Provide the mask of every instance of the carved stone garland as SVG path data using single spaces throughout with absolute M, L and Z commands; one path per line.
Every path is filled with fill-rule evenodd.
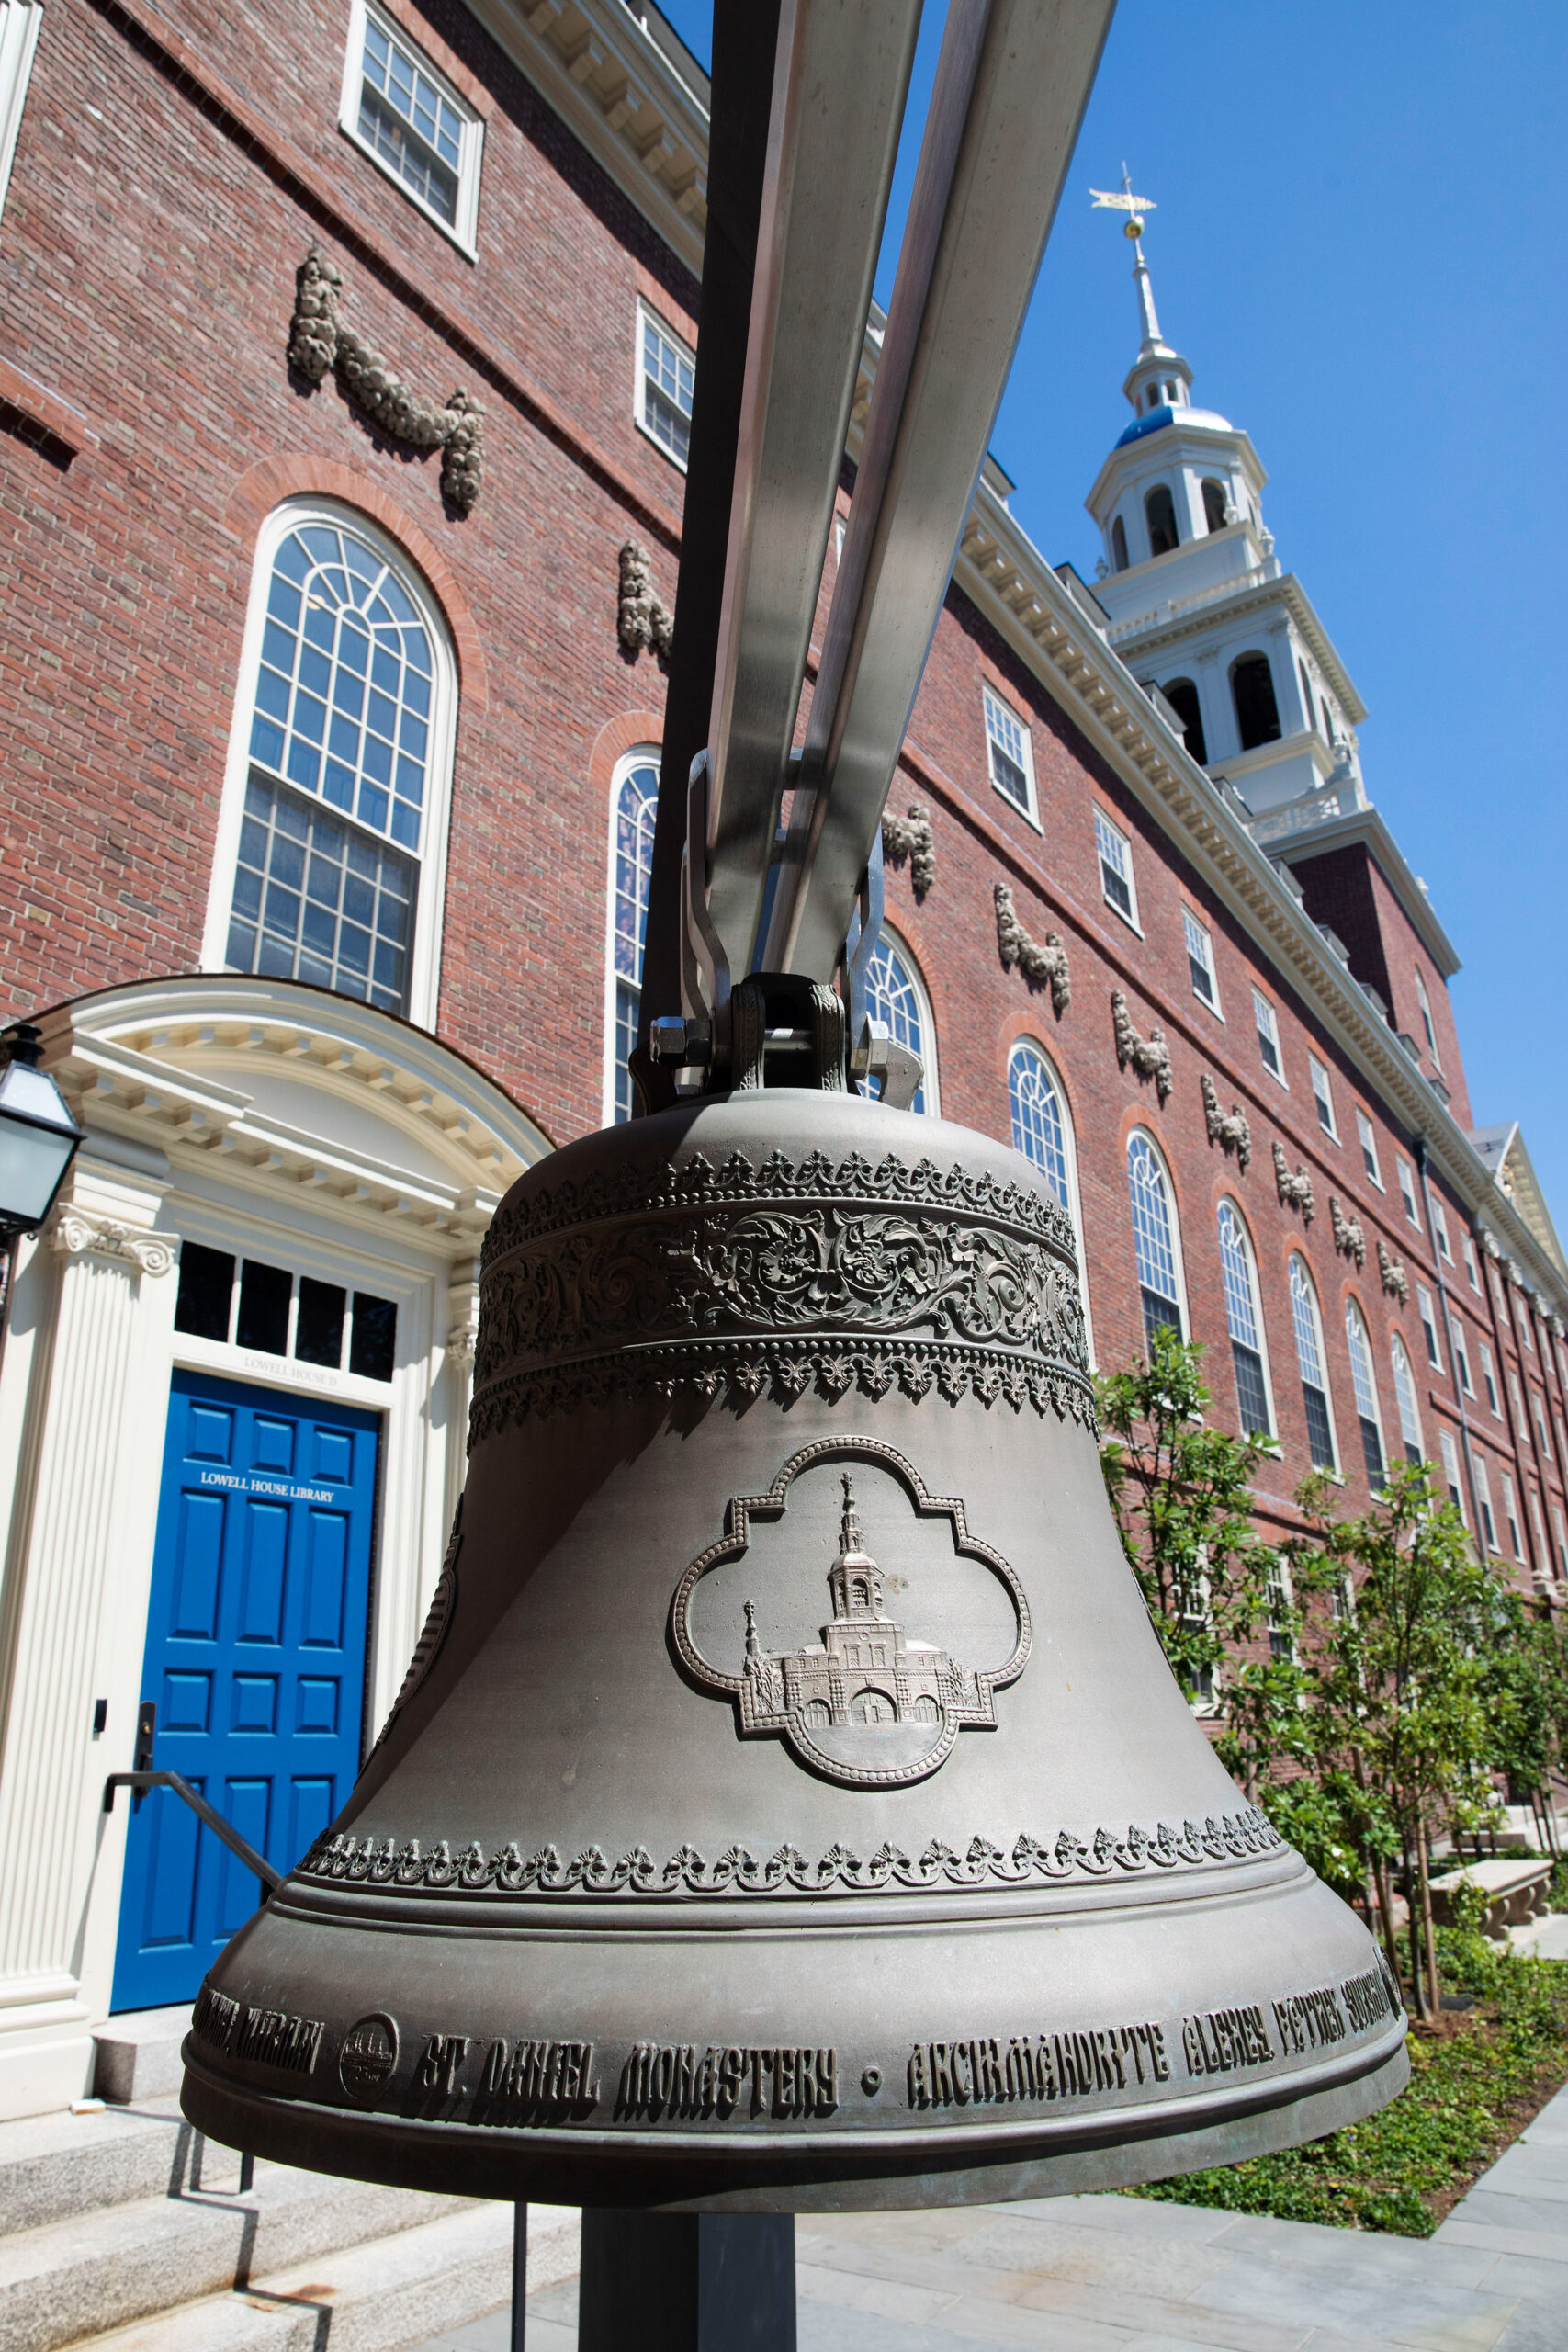
M 885 857 L 894 865 L 908 860 L 911 884 L 917 900 L 923 900 L 935 880 L 934 842 L 929 809 L 918 803 L 911 803 L 904 819 L 885 811 L 881 828 Z
M 934 1388 L 953 1405 L 966 1394 L 1095 1423 L 1071 1230 L 1056 1204 L 1025 1187 L 886 1158 L 876 1170 L 856 1154 L 836 1168 L 815 1153 L 797 1168 L 776 1153 L 759 1170 L 737 1152 L 717 1170 L 704 1158 L 623 1169 L 614 1177 L 534 1193 L 498 1215 L 485 1241 L 471 1439 L 474 1442 L 513 1421 L 651 1388 L 749 1400 L 771 1386 L 792 1398 L 811 1386 L 834 1402 L 854 1388 L 874 1399 L 897 1385 L 913 1399 Z
M 1168 1047 L 1162 1029 L 1153 1025 L 1147 1041 L 1141 1038 L 1133 1023 L 1122 991 L 1113 989 L 1111 999 L 1118 1064 L 1124 1070 L 1131 1067 L 1140 1078 L 1154 1078 L 1161 1107 L 1168 1101 L 1173 1083 Z
M 1208 1138 L 1211 1144 L 1219 1143 L 1227 1156 L 1234 1151 L 1241 1171 L 1245 1174 L 1249 1166 L 1252 1150 L 1249 1125 L 1245 1110 L 1235 1104 L 1229 1115 L 1221 1111 L 1218 1095 L 1212 1078 L 1205 1071 L 1200 1080 Z
M 1375 1243 L 1382 1288 L 1385 1293 L 1399 1299 L 1402 1305 L 1407 1305 L 1409 1290 L 1407 1275 L 1403 1264 L 1392 1257 L 1380 1237 Z
M 633 660 L 643 650 L 651 651 L 661 667 L 667 664 L 672 647 L 674 615 L 660 600 L 653 584 L 651 559 L 637 542 L 626 541 L 619 550 L 619 580 L 617 615 L 617 637 L 622 649 Z
M 1304 1165 L 1299 1165 L 1293 1174 L 1290 1170 L 1285 1153 L 1279 1140 L 1275 1139 L 1271 1146 L 1278 1197 L 1281 1205 L 1300 1209 L 1306 1226 L 1310 1227 L 1315 1214 L 1315 1203 L 1311 1173 Z
M 288 358 L 312 384 L 319 385 L 334 370 L 352 402 L 388 436 L 419 448 L 442 448 L 441 486 L 443 496 L 462 514 L 473 511 L 483 479 L 482 410 L 463 389 L 456 390 L 444 407 L 409 389 L 382 356 L 340 317 L 341 272 L 313 245 L 298 274 L 296 307 L 291 322 Z
M 1285 1850 L 1285 1842 L 1259 1809 L 1245 1805 L 1236 1815 L 1184 1822 L 1179 1832 L 1162 1821 L 1150 1832 L 1134 1824 L 1122 1836 L 1102 1826 L 1087 1838 L 1063 1828 L 1050 1844 L 1021 1833 L 1009 1850 L 977 1835 L 963 1853 L 934 1838 L 915 1859 L 889 1841 L 865 1858 L 839 1844 L 813 1863 L 790 1845 L 760 1862 L 745 1846 L 735 1845 L 711 1862 L 689 1844 L 660 1864 L 640 1846 L 612 1861 L 600 1846 L 590 1846 L 568 1860 L 547 1843 L 527 1855 L 514 1840 L 493 1855 L 473 1839 L 453 1853 L 454 1840 L 442 1839 L 427 1853 L 416 1838 L 403 1842 L 325 1832 L 298 1867 L 297 1875 L 320 1881 L 345 1880 L 395 1889 L 433 1888 L 476 1894 L 552 1895 L 640 1894 L 688 1895 L 764 1894 L 927 1891 L 1032 1884 L 1143 1871 L 1244 1862 Z
M 1049 930 L 1043 944 L 1035 941 L 1018 919 L 1010 888 L 999 882 L 994 886 L 998 952 L 1003 967 L 1018 967 L 1032 986 L 1049 985 L 1054 1012 L 1059 1020 L 1065 1013 L 1071 1000 L 1070 974 L 1066 948 L 1056 930 Z
M 1365 1266 L 1365 1244 L 1363 1228 L 1359 1221 L 1347 1216 L 1337 1198 L 1330 1195 L 1330 1215 L 1335 1248 L 1341 1254 L 1353 1259 L 1359 1270 Z

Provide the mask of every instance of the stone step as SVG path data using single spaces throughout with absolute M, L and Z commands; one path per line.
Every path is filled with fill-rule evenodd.
M 182 2116 L 175 2098 L 78 2112 L 64 2110 L 0 2124 L 0 2237 L 153 2195 L 168 2195 L 185 2188 L 231 2188 L 237 2183 L 239 2157 L 197 2135 Z
M 141 2102 L 179 2094 L 182 2074 L 181 2047 L 191 2024 L 191 2004 L 124 2013 L 110 2018 L 93 2036 L 96 2053 L 93 2090 L 96 2097 L 117 2103 Z
M 186 2179 L 168 2189 L 0 2236 L 0 2342 L 7 2352 L 48 2352 L 207 2296 L 225 2294 L 247 2278 L 340 2259 L 343 2251 L 475 2211 L 471 2202 L 329 2177 L 274 2165 L 257 2165 L 251 2194 L 236 2194 L 238 2158 L 204 2143 L 200 2187 Z M 509 2238 L 511 2208 L 500 2208 Z
M 511 2286 L 513 2212 L 510 2204 L 477 2205 L 398 2233 L 265 2276 L 253 2274 L 246 2286 L 75 2344 L 71 2352 L 316 2352 L 330 2343 L 331 2352 L 407 2352 L 507 2305 Z M 529 2290 L 533 2294 L 572 2275 L 577 2267 L 581 2219 L 574 2211 L 536 2206 L 530 2209 Z

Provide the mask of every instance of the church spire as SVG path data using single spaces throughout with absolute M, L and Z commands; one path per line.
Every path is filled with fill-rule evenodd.
M 856 1515 L 851 1479 L 846 1472 L 840 1476 L 843 1497 L 840 1533 L 840 1555 L 861 1555 L 862 1541 Z
M 1127 398 L 1140 415 L 1186 403 L 1192 373 L 1186 360 L 1165 340 L 1158 321 L 1148 265 L 1142 244 L 1146 215 L 1156 208 L 1154 200 L 1134 195 L 1125 162 L 1120 191 L 1090 190 L 1094 207 L 1123 213 L 1123 233 L 1134 247 L 1134 277 L 1142 335 L 1139 350 L 1123 389 Z

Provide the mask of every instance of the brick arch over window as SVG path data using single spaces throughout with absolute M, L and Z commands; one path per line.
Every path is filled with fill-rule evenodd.
M 254 463 L 241 478 L 231 493 L 224 517 L 226 526 L 243 541 L 252 558 L 262 526 L 278 506 L 290 498 L 321 498 L 359 510 L 393 538 L 421 570 L 446 618 L 457 661 L 463 707 L 472 717 L 488 707 L 488 671 L 479 628 L 466 596 L 443 549 L 397 500 L 368 477 L 342 463 L 300 453 L 276 456 Z

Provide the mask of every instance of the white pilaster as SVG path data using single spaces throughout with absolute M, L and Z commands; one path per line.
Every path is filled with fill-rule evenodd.
M 34 2112 L 83 2093 L 92 2060 L 89 2023 L 107 2008 L 125 1808 L 113 1825 L 102 1814 L 103 1776 L 130 1765 L 155 1525 L 178 1241 L 152 1230 L 164 1184 L 94 1160 L 85 1151 L 46 1237 L 30 1250 L 17 1290 L 22 1347 L 6 1417 L 15 1430 L 17 1478 L 0 1623 L 0 1852 L 6 1857 L 6 1899 L 0 1910 L 0 2116 Z M 94 1738 L 95 1701 L 107 1701 L 106 1733 Z M 91 1936 L 85 1928 L 95 1878 L 102 1883 Z

